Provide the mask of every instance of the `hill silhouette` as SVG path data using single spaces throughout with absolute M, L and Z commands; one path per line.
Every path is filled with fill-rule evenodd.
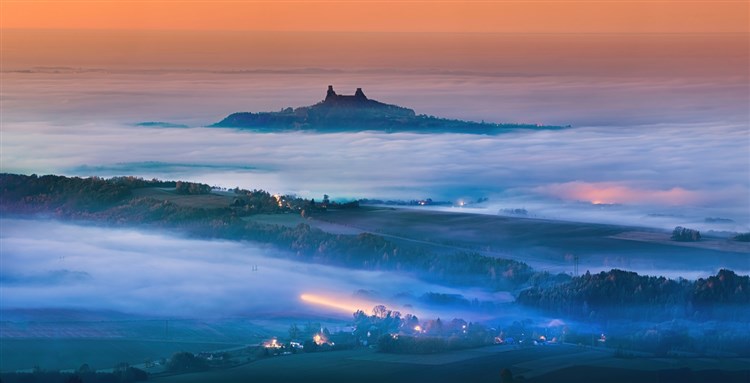
M 411 109 L 370 99 L 365 95 L 361 88 L 357 88 L 355 95 L 340 95 L 329 85 L 325 99 L 313 105 L 295 108 L 288 107 L 277 112 L 260 112 L 256 113 L 246 112 L 233 113 L 211 127 L 241 128 L 267 132 L 296 130 L 322 132 L 361 131 L 371 130 L 390 132 L 449 133 L 494 134 L 516 129 L 560 129 L 564 126 L 545 126 L 533 124 L 502 124 L 456 120 L 424 115 L 418 115 Z

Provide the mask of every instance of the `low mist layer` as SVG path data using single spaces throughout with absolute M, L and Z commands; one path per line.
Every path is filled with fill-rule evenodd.
M 397 295 L 418 297 L 427 292 L 461 294 L 470 299 L 508 299 L 506 295 L 475 293 L 432 285 L 399 274 L 349 270 L 271 258 L 277 250 L 239 242 L 194 240 L 144 231 L 79 226 L 49 221 L 2 219 L 2 243 L 0 287 L 3 297 L 1 309 L 32 308 L 56 308 L 117 311 L 154 317 L 216 317 L 238 315 L 249 315 L 269 317 L 296 317 L 325 315 L 347 318 L 358 309 L 369 311 L 374 305 L 381 304 L 422 315 L 439 315 L 441 311 L 422 306 L 403 308 L 404 300 L 393 298 Z M 302 300 L 302 294 L 313 295 L 337 303 L 339 307 Z
M 388 198 L 405 200 L 426 198 L 470 203 L 486 196 L 485 211 L 494 214 L 503 209 L 525 208 L 530 215 L 546 218 L 634 224 L 667 228 L 698 223 L 700 229 L 747 231 L 750 224 L 750 206 L 746 197 L 750 194 L 749 165 L 746 158 L 748 131 L 743 125 L 698 124 L 619 128 L 576 128 L 560 131 L 519 132 L 495 136 L 362 133 L 312 134 L 262 134 L 218 128 L 151 128 L 103 124 L 70 125 L 63 127 L 34 123 L 11 123 L 4 127 L 3 170 L 25 173 L 110 176 L 123 175 L 190 180 L 226 187 L 261 188 L 274 192 L 318 198 L 327 193 L 334 198 Z M 721 218 L 710 225 L 705 218 Z

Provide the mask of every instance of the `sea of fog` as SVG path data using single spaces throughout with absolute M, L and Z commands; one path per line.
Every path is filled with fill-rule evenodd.
M 154 57 L 145 55 L 99 63 L 97 54 L 81 57 L 10 56 L 3 70 L 0 164 L 3 172 L 97 176 L 130 175 L 195 181 L 228 188 L 253 188 L 320 199 L 325 193 L 336 199 L 434 199 L 465 206 L 464 211 L 490 214 L 509 209 L 525 209 L 530 217 L 649 226 L 670 229 L 679 224 L 703 230 L 750 231 L 750 120 L 748 105 L 746 41 L 740 38 L 651 36 L 633 41 L 615 36 L 571 36 L 559 39 L 548 36 L 473 36 L 479 46 L 467 45 L 463 61 L 441 56 L 426 61 L 397 55 L 361 62 L 330 46 L 329 36 L 318 42 L 332 57 L 284 56 L 274 65 L 252 61 L 277 51 L 263 51 L 238 59 L 233 48 L 224 56 L 203 56 L 186 53 L 183 61 L 150 62 Z M 296 133 L 267 134 L 205 127 L 237 111 L 275 111 L 284 107 L 309 105 L 322 100 L 328 84 L 344 95 L 361 86 L 370 98 L 413 108 L 418 113 L 478 121 L 573 125 L 568 129 L 553 131 L 518 131 L 500 135 L 345 133 L 326 134 Z M 140 127 L 138 122 L 173 122 L 186 128 Z M 626 57 L 606 57 L 600 52 L 619 48 Z M 508 55 L 490 54 L 482 49 L 493 48 Z M 445 39 L 446 49 L 459 49 Z M 488 199 L 481 205 L 471 203 L 480 199 Z
M 269 246 L 250 242 L 190 239 L 173 232 L 162 232 L 140 228 L 110 228 L 46 220 L 0 218 L 0 311 L 47 309 L 119 313 L 142 318 L 221 318 L 232 317 L 304 319 L 317 318 L 348 319 L 355 310 L 369 311 L 380 303 L 391 309 L 425 318 L 460 318 L 483 321 L 499 318 L 516 318 L 539 314 L 525 312 L 519 307 L 501 305 L 513 301 L 512 292 L 493 292 L 471 288 L 454 288 L 424 282 L 404 272 L 382 272 L 348 269 L 295 261 L 294 256 Z M 493 310 L 476 310 L 465 306 L 435 305 L 420 298 L 426 293 L 458 294 L 467 299 L 502 304 Z M 633 270 L 642 274 L 691 279 L 704 278 L 716 272 L 697 265 L 693 269 L 675 268 L 650 269 L 641 267 Z M 601 265 L 586 268 L 593 273 L 611 268 Z
M 559 131 L 521 131 L 493 136 L 453 134 L 426 135 L 407 133 L 389 134 L 374 132 L 322 134 L 304 133 L 264 134 L 238 130 L 200 127 L 184 128 L 158 128 L 99 122 L 60 125 L 35 122 L 11 122 L 3 124 L 3 148 L 0 158 L 5 172 L 107 177 L 125 175 L 164 179 L 196 181 L 227 188 L 240 187 L 320 199 L 325 193 L 336 199 L 360 198 L 410 200 L 430 198 L 465 205 L 462 211 L 493 214 L 505 209 L 525 209 L 530 217 L 658 227 L 668 229 L 680 224 L 704 230 L 747 231 L 750 227 L 750 162 L 748 158 L 748 127 L 737 123 L 666 124 L 623 127 L 576 127 Z M 472 204 L 480 198 L 488 199 L 481 204 Z
M 429 292 L 461 294 L 467 298 L 500 302 L 512 301 L 512 297 L 506 292 L 492 293 L 432 285 L 402 274 L 353 270 L 305 263 L 279 258 L 280 251 L 251 243 L 187 239 L 173 234 L 133 229 L 82 226 L 59 222 L 0 218 L 0 310 L 51 308 L 82 310 L 105 310 L 149 317 L 220 318 L 230 316 L 247 316 L 255 318 L 308 318 L 313 317 L 348 318 L 358 309 L 368 312 L 376 305 L 383 304 L 390 308 L 425 317 L 457 315 L 476 320 L 480 316 L 459 309 L 427 307 L 417 300 L 423 294 Z

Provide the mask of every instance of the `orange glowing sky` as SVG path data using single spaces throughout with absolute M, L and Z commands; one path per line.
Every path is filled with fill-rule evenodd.
M 54 0 L 0 0 L 2 29 L 115 29 L 138 30 L 228 30 L 265 31 L 335 31 L 384 32 L 509 32 L 566 33 L 748 33 L 748 0 L 742 0 L 576 0 L 431 1 L 291 1 L 225 0 L 211 1 L 141 0 L 80 0 L 76 1 Z

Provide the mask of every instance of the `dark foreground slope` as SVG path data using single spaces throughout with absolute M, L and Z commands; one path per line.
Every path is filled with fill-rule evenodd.
M 579 382 L 583 381 L 624 383 L 705 382 L 746 382 L 750 372 L 740 360 L 724 362 L 723 370 L 715 369 L 716 360 L 694 360 L 665 359 L 660 361 L 614 358 L 611 352 L 569 345 L 557 345 L 516 349 L 512 346 L 497 346 L 474 350 L 465 350 L 449 354 L 420 356 L 408 355 L 386 355 L 369 350 L 357 350 L 295 355 L 266 359 L 231 369 L 153 379 L 157 382 L 170 383 L 206 382 L 211 381 L 228 383 L 255 381 L 282 382 L 363 382 L 426 382 L 443 383 L 466 382 L 523 382 L 540 383 Z M 501 380 L 501 371 L 508 369 L 514 380 Z

